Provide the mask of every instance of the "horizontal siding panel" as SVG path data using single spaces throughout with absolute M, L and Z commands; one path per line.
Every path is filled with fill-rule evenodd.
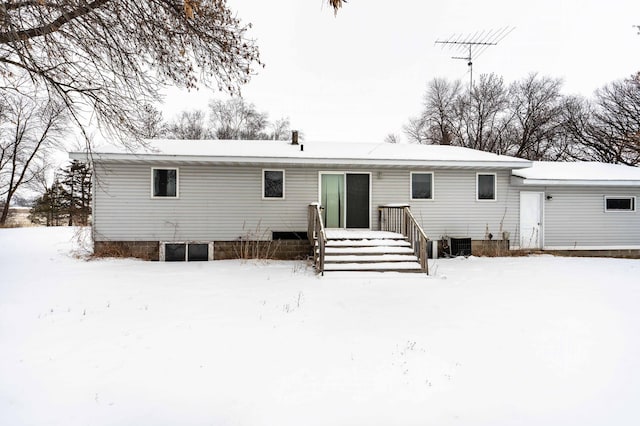
M 270 231 L 304 231 L 307 227 L 307 206 L 318 199 L 318 172 L 336 170 L 329 168 L 287 168 L 285 174 L 285 200 L 262 200 L 262 167 L 229 167 L 194 165 L 179 167 L 179 199 L 152 199 L 150 195 L 151 165 L 109 165 L 96 168 L 99 179 L 96 186 L 94 223 L 97 240 L 232 240 L 249 235 L 270 237 Z M 429 169 L 434 175 L 434 201 L 411 201 L 409 196 L 410 188 L 410 172 L 419 170 L 378 169 L 371 171 L 372 196 L 371 227 L 378 230 L 378 206 L 390 203 L 407 203 L 430 238 L 438 239 L 444 236 L 484 238 L 488 229 L 498 239 L 501 231 L 511 231 L 512 241 L 517 234 L 519 191 L 509 187 L 509 171 L 497 171 L 497 201 L 481 202 L 475 200 L 476 170 Z M 153 167 L 175 167 L 171 163 Z M 367 172 L 367 169 L 353 169 L 352 172 Z
M 545 246 L 613 246 L 640 245 L 640 215 L 638 211 L 632 212 L 604 212 L 604 196 L 635 196 L 640 200 L 640 191 L 636 189 L 614 189 L 598 187 L 581 188 L 548 188 L 547 193 L 552 196 L 551 200 L 545 202 Z

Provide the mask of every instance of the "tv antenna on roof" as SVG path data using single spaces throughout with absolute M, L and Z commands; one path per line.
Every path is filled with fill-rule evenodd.
M 462 54 L 467 54 L 467 56 L 451 56 L 452 59 L 466 60 L 469 67 L 470 75 L 469 93 L 471 94 L 473 83 L 473 60 L 478 57 L 490 46 L 496 45 L 501 41 L 515 29 L 515 27 L 504 27 L 498 30 L 478 31 L 472 35 L 468 36 L 458 35 L 454 34 L 445 40 L 436 40 L 435 43 L 449 46 L 453 50 Z

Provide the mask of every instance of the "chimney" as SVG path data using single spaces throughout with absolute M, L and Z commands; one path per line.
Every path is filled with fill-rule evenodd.
M 292 133 L 292 145 L 298 145 L 298 132 L 297 130 L 293 130 Z

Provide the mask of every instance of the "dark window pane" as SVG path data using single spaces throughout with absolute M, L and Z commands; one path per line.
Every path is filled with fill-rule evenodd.
M 177 170 L 173 169 L 154 169 L 154 191 L 153 195 L 160 197 L 176 197 L 177 193 Z
M 165 261 L 185 261 L 186 244 L 165 244 Z
M 264 171 L 264 198 L 283 198 L 284 190 L 284 175 L 283 171 Z
M 412 199 L 432 199 L 432 173 L 421 174 L 415 173 L 412 176 Z
M 623 198 L 606 198 L 606 210 L 620 210 L 633 211 L 635 208 L 634 203 L 634 199 L 631 197 L 627 197 Z
M 495 199 L 495 175 L 484 175 L 480 174 L 482 175 L 478 175 L 478 199 L 483 200 L 491 200 Z
M 307 231 L 272 231 L 272 240 L 308 240 Z
M 188 244 L 188 261 L 208 261 L 209 258 L 208 253 L 208 244 Z

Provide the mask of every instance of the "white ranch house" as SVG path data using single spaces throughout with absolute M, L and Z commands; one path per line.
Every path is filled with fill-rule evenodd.
M 487 244 L 514 249 L 567 250 L 640 250 L 640 217 L 635 202 L 640 193 L 640 168 L 592 163 L 541 163 L 453 146 L 376 143 L 329 143 L 307 142 L 299 144 L 284 141 L 150 140 L 148 149 L 133 153 L 110 149 L 97 149 L 89 158 L 95 170 L 93 224 L 96 253 L 103 253 L 116 248 L 123 254 L 170 261 L 175 257 L 194 260 L 234 258 L 248 241 L 277 241 L 271 255 L 284 259 L 313 255 L 317 263 L 321 261 L 309 241 L 327 253 L 327 263 L 332 251 L 353 256 L 376 252 L 372 247 L 349 251 L 347 240 L 381 240 L 390 236 L 373 232 L 404 234 L 416 256 L 422 259 L 433 246 L 422 239 L 447 243 L 471 240 L 473 251 Z M 402 269 L 399 248 L 385 252 L 386 259 Z M 73 151 L 70 158 L 87 161 L 87 153 Z M 323 247 L 333 235 L 338 248 Z M 350 257 L 336 263 L 352 264 Z

